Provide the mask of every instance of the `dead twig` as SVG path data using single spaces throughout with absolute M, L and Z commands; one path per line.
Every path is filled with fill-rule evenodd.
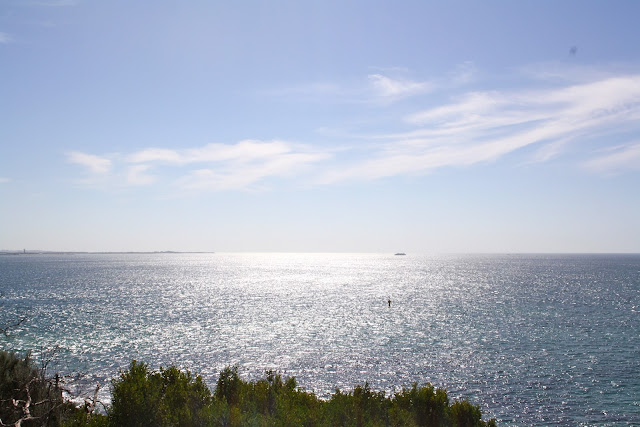
M 16 322 L 4 327 L 0 327 L 0 331 L 7 337 L 9 337 L 9 330 L 16 327 L 20 325 L 28 319 L 28 317 L 24 316 L 20 319 L 20 320 Z

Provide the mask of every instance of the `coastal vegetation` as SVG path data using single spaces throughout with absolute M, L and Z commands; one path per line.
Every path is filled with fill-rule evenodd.
M 426 384 L 421 386 L 416 383 L 388 397 L 384 392 L 370 390 L 369 384 L 359 385 L 347 392 L 336 389 L 329 399 L 322 399 L 298 386 L 295 377 L 284 377 L 276 371 L 265 371 L 265 377 L 256 381 L 245 381 L 239 376 L 237 367 L 227 367 L 220 374 L 213 392 L 206 385 L 200 376 L 174 366 L 153 371 L 144 363 L 133 360 L 127 369 L 111 380 L 111 404 L 98 409 L 96 397 L 89 399 L 81 406 L 73 405 L 63 397 L 63 387 L 58 377 L 47 378 L 45 369 L 37 369 L 28 354 L 23 358 L 13 353 L 0 352 L 0 426 L 246 426 L 494 426 L 495 420 L 483 421 L 478 407 L 465 400 L 450 402 L 445 390 Z
M 12 353 L 0 350 L 0 426 L 59 426 L 74 413 L 78 412 L 78 408 L 63 398 L 63 390 L 59 377 L 48 378 L 46 374 L 46 363 L 38 369 L 29 354 L 22 358 Z

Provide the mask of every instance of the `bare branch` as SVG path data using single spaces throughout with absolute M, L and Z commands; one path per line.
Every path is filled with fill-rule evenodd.
M 30 408 L 32 401 L 30 390 L 29 390 L 31 385 L 34 381 L 38 381 L 38 378 L 33 378 L 28 382 L 27 382 L 24 388 L 27 397 L 26 400 L 12 399 L 12 404 L 16 409 L 20 408 L 22 410 L 23 416 L 15 422 L 14 427 L 20 427 L 23 421 L 26 421 L 38 419 L 38 417 L 34 417 L 31 415 Z
M 22 315 L 20 319 L 16 322 L 4 326 L 0 326 L 0 331 L 7 337 L 9 337 L 9 330 L 16 327 L 20 325 L 28 319 L 28 316 Z M 4 293 L 0 291 L 0 307 L 4 306 L 5 304 L 4 300 L 6 298 Z
M 53 361 L 57 354 L 61 346 L 57 345 L 54 348 L 47 350 L 41 347 L 41 366 L 40 371 L 42 378 L 46 378 L 46 374 L 49 364 Z M 56 375 L 56 381 L 60 378 Z
M 47 379 L 42 376 L 33 377 L 20 388 L 13 390 L 18 393 L 23 392 L 26 399 L 13 398 L 0 401 L 1 402 L 11 402 L 12 406 L 22 414 L 13 424 L 7 424 L 0 420 L 0 427 L 10 426 L 17 427 L 21 427 L 23 422 L 38 420 L 42 425 L 46 425 L 52 413 L 64 404 L 63 399 L 57 399 L 55 395 L 56 391 L 61 390 L 58 386 L 60 379 L 59 375 L 55 375 L 54 379 Z M 41 383 L 46 385 L 48 396 L 36 402 L 33 401 L 32 392 L 32 387 L 34 384 Z M 49 405 L 40 416 L 34 416 L 31 410 L 42 405 Z M 53 388 L 53 394 L 51 394 Z
M 0 327 L 0 332 L 1 330 L 3 334 L 8 337 L 9 335 L 9 330 L 18 326 L 28 319 L 27 318 L 26 316 L 23 316 L 18 322 L 14 323 L 11 324 L 3 328 L 4 327 Z

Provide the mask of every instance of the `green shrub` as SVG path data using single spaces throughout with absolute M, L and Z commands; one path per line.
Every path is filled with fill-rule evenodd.
M 435 389 L 430 383 L 422 387 L 418 387 L 417 383 L 414 383 L 410 389 L 403 388 L 403 390 L 395 395 L 393 399 L 393 405 L 398 408 L 398 413 L 404 414 L 405 417 L 409 416 L 417 425 L 423 426 L 427 425 L 432 426 L 446 425 L 447 415 L 449 407 L 449 401 L 445 390 L 441 389 Z
M 456 402 L 450 405 L 446 390 L 434 388 L 430 383 L 420 387 L 416 383 L 388 398 L 384 392 L 372 391 L 367 383 L 357 386 L 350 392 L 335 391 L 329 400 L 321 400 L 314 394 L 298 387 L 294 377 L 284 378 L 276 371 L 265 371 L 265 377 L 253 382 L 245 381 L 240 378 L 237 367 L 226 367 L 221 371 L 213 395 L 199 377 L 174 367 L 152 371 L 143 363 L 133 360 L 128 369 L 112 380 L 112 404 L 108 411 L 108 418 L 93 416 L 86 418 L 86 424 L 78 423 L 73 426 L 88 425 L 103 426 L 107 420 L 110 426 L 241 426 L 249 425 L 262 426 L 455 426 L 466 427 L 484 426 L 479 408 L 466 401 Z M 487 424 L 495 425 L 493 420 Z
M 219 400 L 223 400 L 228 404 L 232 406 L 238 404 L 240 397 L 241 388 L 243 383 L 238 374 L 237 370 L 238 370 L 237 366 L 233 367 L 227 367 L 220 373 L 215 390 L 214 397 Z
M 470 402 L 466 401 L 457 401 L 452 404 L 450 410 L 452 427 L 478 427 L 487 425 L 481 420 L 481 412 L 478 406 L 474 406 Z M 495 425 L 495 421 L 491 420 L 488 425 Z
M 112 405 L 108 412 L 109 419 L 112 425 L 121 426 L 190 426 L 207 425 L 206 421 L 211 394 L 199 375 L 194 378 L 189 371 L 182 371 L 175 367 L 153 372 L 148 369 L 147 365 L 133 360 L 127 371 L 121 372 L 120 376 L 112 381 Z
M 83 408 L 77 408 L 69 418 L 63 423 L 64 427 L 110 427 L 110 422 L 108 417 L 102 414 L 96 413 L 89 413 Z
M 367 382 L 364 386 L 359 385 L 354 388 L 352 392 L 344 393 L 337 389 L 325 406 L 324 421 L 329 424 L 333 425 L 354 426 L 389 424 L 389 410 L 391 403 L 389 399 L 385 397 L 385 392 L 379 392 L 371 391 Z

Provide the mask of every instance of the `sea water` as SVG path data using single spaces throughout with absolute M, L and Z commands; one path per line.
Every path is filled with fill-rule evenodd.
M 244 379 L 259 379 L 268 368 L 296 377 L 299 385 L 323 397 L 368 381 L 371 388 L 390 394 L 416 382 L 446 388 L 452 399 L 466 398 L 480 406 L 485 419 L 496 417 L 501 424 L 545 425 L 556 424 L 640 425 L 640 255 L 462 255 L 434 256 L 377 254 L 178 254 L 0 255 L 0 326 L 27 319 L 0 338 L 1 348 L 33 353 L 40 364 L 49 360 L 49 369 L 67 375 L 67 385 L 81 395 L 101 383 L 103 400 L 108 400 L 109 380 L 136 358 L 154 367 L 176 365 L 200 374 L 212 388 L 223 367 L 236 364 Z

